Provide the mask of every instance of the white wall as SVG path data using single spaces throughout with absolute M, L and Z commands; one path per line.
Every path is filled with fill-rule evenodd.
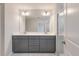
M 12 52 L 12 36 L 13 32 L 19 32 L 19 17 L 18 10 L 15 9 L 15 5 L 14 7 L 12 4 L 5 4 L 5 55 L 10 55 Z
M 65 23 L 65 39 L 66 43 L 65 48 L 65 55 L 68 55 L 79 56 L 79 4 L 75 4 L 74 3 L 70 4 L 67 4 L 67 13 Z
M 57 34 L 57 15 L 56 11 L 53 11 L 53 13 L 50 18 L 50 33 Z

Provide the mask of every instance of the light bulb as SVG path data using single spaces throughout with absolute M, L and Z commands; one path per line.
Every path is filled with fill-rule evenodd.
M 31 14 L 28 12 L 22 12 L 22 15 L 25 16 L 29 16 Z
M 42 12 L 42 15 L 45 16 L 49 16 L 50 14 L 50 12 Z

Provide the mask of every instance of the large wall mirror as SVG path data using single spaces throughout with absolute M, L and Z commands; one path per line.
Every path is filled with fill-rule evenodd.
M 34 10 L 25 10 L 25 11 L 21 11 L 21 20 L 20 20 L 20 31 L 22 28 L 24 28 L 24 32 L 45 32 L 46 33 L 46 32 L 50 32 L 50 30 L 51 28 L 50 28 L 50 23 L 51 21 L 50 21 L 51 20 L 51 16 L 52 16 L 52 10 L 40 10 L 40 9 L 34 9 Z M 23 20 L 24 22 L 23 22 L 24 25 L 22 25 L 22 23 L 21 23 L 22 21 L 21 20 Z M 22 25 L 22 26 L 21 26 Z M 23 27 L 22 27 L 23 26 Z
M 49 23 L 50 17 L 49 16 L 47 17 L 42 17 L 44 16 L 38 17 L 27 16 L 26 18 L 25 16 L 25 31 L 28 32 L 49 32 Z

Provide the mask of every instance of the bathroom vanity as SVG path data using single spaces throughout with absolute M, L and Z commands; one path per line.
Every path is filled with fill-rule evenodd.
M 46 10 L 46 11 L 39 9 L 41 10 L 35 9 L 34 10 L 30 10 L 20 11 L 20 15 L 21 14 L 20 16 L 21 18 L 19 20 L 19 32 L 17 35 L 16 33 L 12 35 L 12 51 L 15 53 L 55 53 L 56 49 L 56 25 L 55 20 L 53 15 L 52 17 L 52 11 L 50 10 Z M 32 13 L 29 15 L 22 15 L 21 13 L 26 13 L 28 12 L 29 11 Z M 42 15 L 41 12 L 43 11 L 44 11 Z
M 56 49 L 56 35 L 46 35 L 48 34 L 42 35 L 25 35 L 21 34 L 23 35 L 13 35 L 12 38 L 12 51 L 15 53 L 55 53 Z

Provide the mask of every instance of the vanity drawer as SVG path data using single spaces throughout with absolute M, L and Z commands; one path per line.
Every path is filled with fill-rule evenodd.
M 29 45 L 39 45 L 39 36 L 30 36 L 29 39 Z
M 29 37 L 29 52 L 39 52 L 39 45 L 40 41 L 39 43 L 39 37 L 34 36 L 30 36 L 32 37 Z

